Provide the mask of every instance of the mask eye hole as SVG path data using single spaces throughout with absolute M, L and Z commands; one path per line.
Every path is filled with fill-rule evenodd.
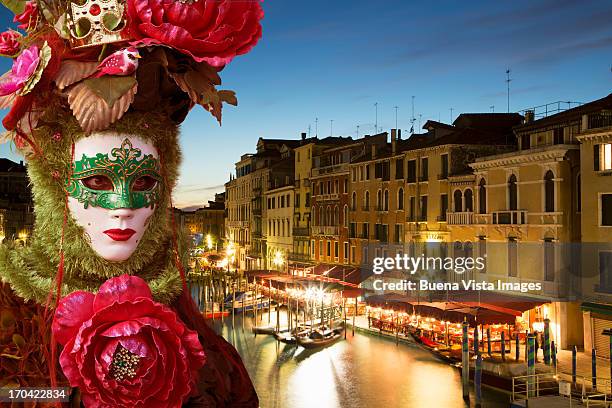
M 135 191 L 147 191 L 151 190 L 155 187 L 157 183 L 156 179 L 150 176 L 142 176 L 135 180 L 132 185 L 132 190 Z
M 109 191 L 113 190 L 113 183 L 108 177 L 100 175 L 96 175 L 82 180 L 82 182 L 87 188 L 98 191 Z

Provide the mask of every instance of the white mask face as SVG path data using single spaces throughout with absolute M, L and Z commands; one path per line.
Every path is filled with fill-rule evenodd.
M 68 201 L 69 210 L 76 223 L 84 229 L 93 250 L 100 256 L 108 261 L 119 262 L 125 261 L 134 253 L 146 230 L 150 218 L 153 214 L 160 200 L 162 180 L 160 174 L 160 165 L 158 152 L 152 144 L 136 135 L 106 133 L 97 133 L 79 140 L 75 144 L 73 174 L 68 189 L 69 194 Z

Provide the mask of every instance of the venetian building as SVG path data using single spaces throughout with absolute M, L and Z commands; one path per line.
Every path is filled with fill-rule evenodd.
M 491 282 L 532 283 L 541 285 L 541 290 L 531 291 L 527 294 L 513 291 L 498 293 L 499 302 L 525 302 L 534 305 L 518 318 L 519 329 L 542 332 L 545 319 L 550 319 L 553 341 L 562 348 L 582 342 L 579 306 L 573 289 L 579 286 L 579 280 L 572 273 L 572 248 L 580 239 L 580 221 L 577 196 L 579 165 L 579 148 L 576 137 L 580 128 L 575 112 L 571 109 L 535 120 L 534 110 L 526 110 L 524 123 L 514 128 L 518 151 L 477 158 L 471 165 L 474 175 L 471 187 L 474 205 L 471 211 L 458 212 L 462 207 L 457 202 L 460 188 L 459 180 L 453 180 L 452 204 L 459 215 L 452 220 L 452 240 L 471 244 L 478 256 L 487 257 L 486 269 L 475 274 L 474 278 Z
M 576 203 L 580 218 L 582 244 L 580 254 L 580 261 L 582 277 L 582 303 L 584 346 L 586 353 L 595 348 L 598 356 L 610 358 L 609 336 L 603 334 L 604 330 L 612 328 L 612 114 L 612 94 L 606 97 L 582 106 L 575 111 L 580 128 L 577 138 L 580 143 L 580 172 L 578 176 Z
M 301 145 L 295 148 L 295 186 L 293 224 L 292 232 L 293 240 L 293 249 L 289 255 L 288 268 L 291 273 L 298 274 L 303 274 L 315 265 L 311 256 L 311 226 L 312 222 L 311 205 L 312 198 L 311 185 L 311 175 L 315 158 L 321 155 L 326 149 L 352 143 L 352 139 L 348 137 L 327 137 L 320 140 L 316 137 L 308 138 L 303 132 Z

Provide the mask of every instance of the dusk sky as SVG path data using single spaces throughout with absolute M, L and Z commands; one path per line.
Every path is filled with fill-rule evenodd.
M 263 39 L 250 54 L 236 58 L 222 73 L 223 87 L 237 91 L 239 107 L 226 106 L 222 128 L 205 110 L 196 107 L 183 125 L 182 145 L 184 157 L 179 185 L 175 193 L 175 205 L 180 207 L 201 205 L 221 191 L 241 154 L 253 152 L 258 138 L 296 138 L 310 126 L 313 137 L 318 116 L 318 136 L 329 136 L 332 119 L 334 135 L 355 136 L 357 124 L 361 135 L 374 132 L 375 102 L 379 103 L 379 127 L 385 130 L 395 126 L 395 106 L 399 106 L 398 122 L 401 129 L 410 129 L 411 97 L 415 95 L 415 116 L 448 122 L 462 112 L 507 111 L 505 69 L 511 68 L 511 110 L 516 111 L 555 101 L 587 102 L 608 95 L 612 88 L 612 3 L 608 0 L 432 1 L 382 0 L 335 0 L 266 0 Z M 2 29 L 12 27 L 12 15 L 4 9 L 0 15 Z M 9 145 L 0 145 L 0 156 L 20 160 Z M 0 67 L 4 72 L 10 68 L 10 61 L 4 57 Z

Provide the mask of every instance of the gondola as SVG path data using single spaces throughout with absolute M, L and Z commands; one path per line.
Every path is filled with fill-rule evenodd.
M 317 348 L 326 346 L 331 344 L 342 338 L 343 328 L 335 328 L 337 329 L 329 330 L 321 329 L 310 332 L 304 333 L 304 335 L 297 337 L 297 343 L 304 348 L 309 349 Z

